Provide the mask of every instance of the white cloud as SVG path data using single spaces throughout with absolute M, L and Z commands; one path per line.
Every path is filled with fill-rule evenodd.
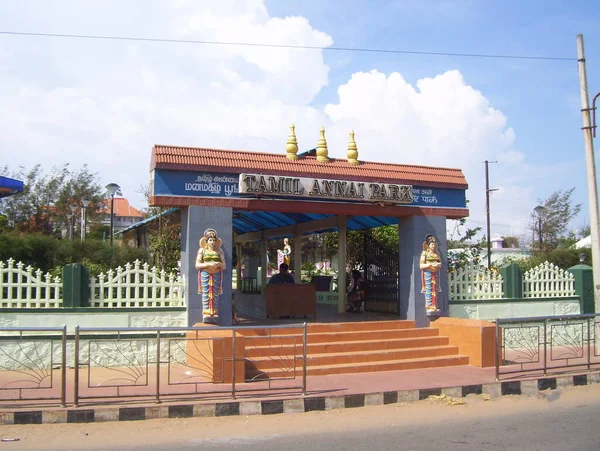
M 337 156 L 344 157 L 348 130 L 355 129 L 361 159 L 399 163 L 452 167 L 462 169 L 470 186 L 467 195 L 474 226 L 482 226 L 485 234 L 485 193 L 484 160 L 497 161 L 499 164 L 490 164 L 490 188 L 494 189 L 504 180 L 525 172 L 524 155 L 513 148 L 515 133 L 507 124 L 507 118 L 499 111 L 493 108 L 483 94 L 466 83 L 459 71 L 452 70 L 431 78 L 420 79 L 413 87 L 398 73 L 386 75 L 374 70 L 368 73 L 355 73 L 349 81 L 338 89 L 339 102 L 325 106 L 325 111 L 332 123 L 329 134 L 330 148 L 340 149 Z M 529 181 L 521 176 L 518 181 L 524 188 L 508 183 L 492 196 L 492 224 L 491 235 L 517 233 L 530 213 L 522 207 L 531 201 L 532 189 L 527 185 L 535 180 L 529 175 Z
M 151 148 L 154 143 L 284 152 L 289 124 L 295 123 L 301 150 L 316 146 L 320 125 L 326 125 L 330 156 L 345 158 L 349 129 L 355 129 L 361 159 L 462 168 L 470 185 L 468 195 L 474 220 L 484 221 L 483 160 L 498 160 L 492 171 L 494 185 L 502 187 L 493 197 L 494 222 L 518 224 L 530 214 L 519 210 L 531 200 L 533 179 L 525 177 L 524 155 L 514 149 L 515 135 L 503 113 L 493 108 L 483 93 L 468 84 L 459 71 L 451 70 L 439 75 L 427 74 L 413 86 L 400 73 L 358 72 L 338 88 L 338 97 L 321 109 L 311 104 L 328 82 L 329 69 L 320 50 L 261 47 L 4 37 L 0 52 L 3 61 L 0 73 L 0 133 L 3 137 L 1 153 L 11 166 L 42 164 L 49 166 L 70 162 L 76 167 L 85 163 L 100 174 L 103 183 L 118 182 L 135 206 L 142 207 L 139 185 L 147 184 Z M 166 2 L 108 2 L 90 12 L 83 2 L 55 2 L 51 7 L 40 0 L 33 19 L 20 7 L 0 5 L 0 25 L 12 24 L 5 28 L 66 33 L 156 37 L 190 40 L 328 46 L 334 42 L 328 34 L 313 27 L 305 17 L 271 17 L 263 0 L 225 0 L 206 2 L 178 0 Z M 114 8 L 126 8 L 117 17 Z

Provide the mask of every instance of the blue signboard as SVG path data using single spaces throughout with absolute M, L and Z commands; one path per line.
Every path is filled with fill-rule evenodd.
M 154 196 L 182 196 L 205 197 L 239 197 L 238 191 L 239 177 L 237 174 L 218 173 L 203 173 L 191 171 L 184 171 L 162 170 L 158 169 L 154 171 Z
M 192 171 L 183 171 L 156 169 L 153 174 L 154 196 L 178 196 L 227 198 L 231 197 L 242 198 L 255 198 L 253 194 L 239 194 L 239 175 L 223 173 L 204 173 Z M 437 208 L 466 208 L 466 201 L 465 190 L 461 189 L 438 188 L 418 186 L 412 186 L 412 202 L 401 204 L 407 206 L 417 206 Z M 289 196 L 273 194 L 271 197 L 285 198 L 291 200 L 306 200 L 318 202 L 329 201 L 344 202 L 344 200 L 298 196 Z

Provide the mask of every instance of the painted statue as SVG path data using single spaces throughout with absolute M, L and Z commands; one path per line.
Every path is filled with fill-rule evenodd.
M 198 271 L 198 292 L 202 297 L 202 306 L 203 322 L 216 322 L 218 318 L 218 305 L 219 297 L 222 293 L 223 271 L 226 267 L 225 258 L 222 249 L 222 241 L 218 236 L 216 230 L 209 228 L 204 233 L 199 243 L 200 245 L 198 252 L 195 266 Z
M 426 311 L 427 315 L 437 315 L 440 311 L 437 302 L 437 293 L 441 291 L 439 272 L 442 266 L 442 261 L 438 250 L 437 239 L 432 235 L 427 235 L 422 247 L 423 249 L 420 259 L 420 265 L 422 280 L 422 288 L 421 292 L 425 294 L 426 306 Z
M 286 236 L 286 238 L 284 238 L 284 244 L 283 249 L 278 249 L 277 252 L 278 260 L 277 258 L 277 263 L 278 267 L 283 263 L 284 263 L 289 266 L 290 266 L 291 256 L 291 247 L 289 244 L 289 240 Z

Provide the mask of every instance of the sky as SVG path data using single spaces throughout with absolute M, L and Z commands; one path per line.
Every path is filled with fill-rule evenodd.
M 484 160 L 489 162 L 491 236 L 508 235 L 530 240 L 533 208 L 556 191 L 574 188 L 573 203 L 582 205 L 581 214 L 570 223 L 573 230 L 589 224 L 587 181 L 577 63 L 576 34 L 584 34 L 590 97 L 600 90 L 600 3 L 594 0 L 387 0 L 24 0 L 0 3 L 0 32 L 43 33 L 294 45 L 326 48 L 308 49 L 48 37 L 0 34 L 0 165 L 15 169 L 41 164 L 48 169 L 68 163 L 76 170 L 85 164 L 99 176 L 101 184 L 118 183 L 124 196 L 138 209 L 146 207 L 141 187 L 148 185 L 152 145 L 160 144 L 284 153 L 290 124 L 295 124 L 300 150 L 315 148 L 321 126 L 325 127 L 330 157 L 346 158 L 349 130 L 355 130 L 360 160 L 460 168 L 467 178 L 470 215 L 467 226 L 486 228 Z M 535 56 L 563 59 L 474 58 L 430 53 Z M 403 50 L 416 53 L 389 53 L 330 49 L 335 48 Z

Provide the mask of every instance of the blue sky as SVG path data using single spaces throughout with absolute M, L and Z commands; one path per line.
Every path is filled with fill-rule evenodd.
M 556 61 L 238 47 L 116 41 L 97 41 L 0 35 L 0 155 L 9 168 L 43 163 L 49 167 L 70 162 L 76 167 L 85 163 L 100 174 L 102 183 L 117 182 L 135 206 L 144 207 L 139 187 L 149 182 L 150 151 L 154 143 L 283 152 L 290 122 L 295 123 L 301 148 L 313 148 L 321 125 L 326 127 L 331 156 L 344 158 L 349 128 L 355 129 L 360 159 L 463 168 L 470 186 L 471 225 L 485 227 L 484 160 L 499 161 L 490 165 L 490 188 L 498 188 L 491 199 L 492 235 L 515 235 L 531 240 L 530 215 L 537 202 L 557 190 L 575 189 L 573 201 L 584 204 L 581 215 L 572 222 L 572 229 L 588 223 L 587 191 L 576 58 L 576 34 L 584 34 L 591 96 L 600 90 L 600 7 L 596 1 L 411 1 L 323 0 L 117 1 L 26 1 L 0 3 L 0 31 L 85 34 L 181 39 L 282 43 L 300 45 L 392 49 L 413 51 L 563 57 L 574 60 Z

